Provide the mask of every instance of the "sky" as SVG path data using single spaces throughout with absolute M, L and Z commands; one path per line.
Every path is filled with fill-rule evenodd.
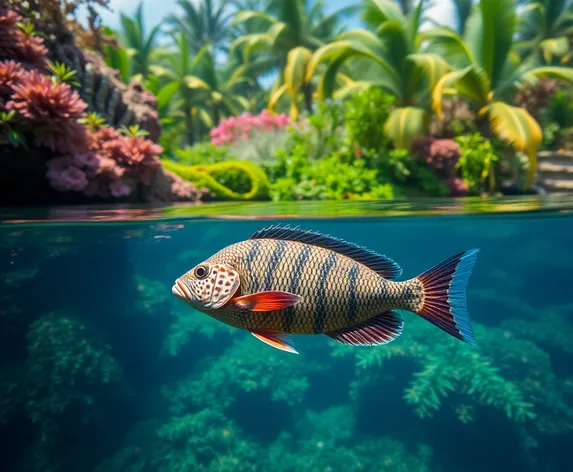
M 146 30 L 148 32 L 159 22 L 161 22 L 168 14 L 177 14 L 180 10 L 177 4 L 176 0 L 143 0 L 143 11 Z M 139 0 L 110 0 L 110 11 L 101 8 L 98 10 L 102 19 L 103 24 L 114 29 L 120 29 L 120 12 L 127 13 L 130 17 L 139 4 Z M 456 27 L 454 22 L 455 14 L 454 8 L 452 0 L 431 0 L 432 5 L 426 10 L 426 14 L 440 24 Z M 358 3 L 360 0 L 324 0 L 326 12 L 329 13 L 354 3 Z M 348 29 L 361 28 L 361 23 L 360 18 L 356 17 L 344 20 Z M 274 76 L 270 76 L 260 81 L 263 86 L 270 86 L 274 80 Z
M 167 15 L 172 13 L 177 14 L 179 9 L 175 0 L 143 0 L 145 24 L 146 22 L 147 32 Z M 130 15 L 135 10 L 139 3 L 139 0 L 110 0 L 110 7 L 113 11 L 107 11 L 100 8 L 100 15 L 103 21 L 103 24 L 114 29 L 119 27 L 119 12 L 121 11 Z M 433 6 L 428 9 L 427 14 L 440 23 L 445 25 L 454 26 L 453 18 L 455 18 L 452 0 L 433 0 Z M 325 0 L 327 13 L 357 2 L 354 0 Z M 349 29 L 361 27 L 359 19 L 354 19 L 351 21 L 347 20 L 347 24 Z

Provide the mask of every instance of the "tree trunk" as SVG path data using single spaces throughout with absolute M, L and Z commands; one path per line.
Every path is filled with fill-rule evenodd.
M 213 106 L 213 124 L 215 127 L 218 126 L 220 119 L 220 114 L 219 105 L 218 103 L 214 103 Z
M 187 139 L 187 144 L 191 147 L 194 143 L 194 134 L 193 125 L 192 108 L 191 106 L 186 104 L 185 109 L 185 120 Z
M 312 92 L 311 85 L 310 83 L 306 83 L 302 85 L 302 89 L 304 97 L 306 108 L 309 113 L 313 113 L 312 98 Z

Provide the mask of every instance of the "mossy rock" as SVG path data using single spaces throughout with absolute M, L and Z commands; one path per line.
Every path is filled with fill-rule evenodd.
M 210 192 L 209 198 L 215 200 L 266 200 L 270 198 L 270 183 L 264 171 L 255 164 L 249 161 L 229 161 L 205 165 L 184 165 L 168 160 L 162 160 L 164 168 L 191 182 L 198 187 L 207 187 Z

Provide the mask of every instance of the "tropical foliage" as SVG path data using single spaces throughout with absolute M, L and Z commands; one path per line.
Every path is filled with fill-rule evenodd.
M 237 160 L 250 160 L 268 174 L 271 198 L 284 199 L 393 198 L 397 196 L 496 193 L 508 179 L 526 191 L 536 183 L 538 152 L 543 149 L 570 149 L 573 135 L 566 110 L 572 91 L 573 3 L 569 0 L 455 0 L 448 26 L 433 13 L 433 5 L 426 1 L 360 0 L 336 11 L 322 0 L 238 0 L 234 2 L 178 0 L 177 12 L 160 21 L 146 21 L 142 2 L 131 15 L 121 12 L 118 31 L 105 30 L 118 44 L 105 44 L 105 59 L 126 83 L 138 81 L 155 95 L 163 132 L 160 140 L 166 162 L 197 165 Z M 284 129 L 273 131 L 246 123 L 263 112 L 291 118 Z M 245 121 L 245 137 L 231 143 L 214 136 L 232 120 Z M 192 181 L 197 173 L 186 170 L 178 173 Z M 337 170 L 328 183 L 320 175 Z M 180 161 L 185 155 L 193 155 L 193 163 Z M 341 175 L 357 175 L 344 184 Z M 222 194 L 231 195 L 234 190 L 228 187 Z

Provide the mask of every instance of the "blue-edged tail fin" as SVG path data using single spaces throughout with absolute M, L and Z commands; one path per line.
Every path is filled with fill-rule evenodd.
M 424 287 L 424 299 L 422 308 L 416 313 L 439 328 L 457 338 L 471 344 L 476 344 L 472 327 L 466 304 L 466 291 L 468 283 L 479 249 L 472 249 L 448 258 L 417 277 Z

